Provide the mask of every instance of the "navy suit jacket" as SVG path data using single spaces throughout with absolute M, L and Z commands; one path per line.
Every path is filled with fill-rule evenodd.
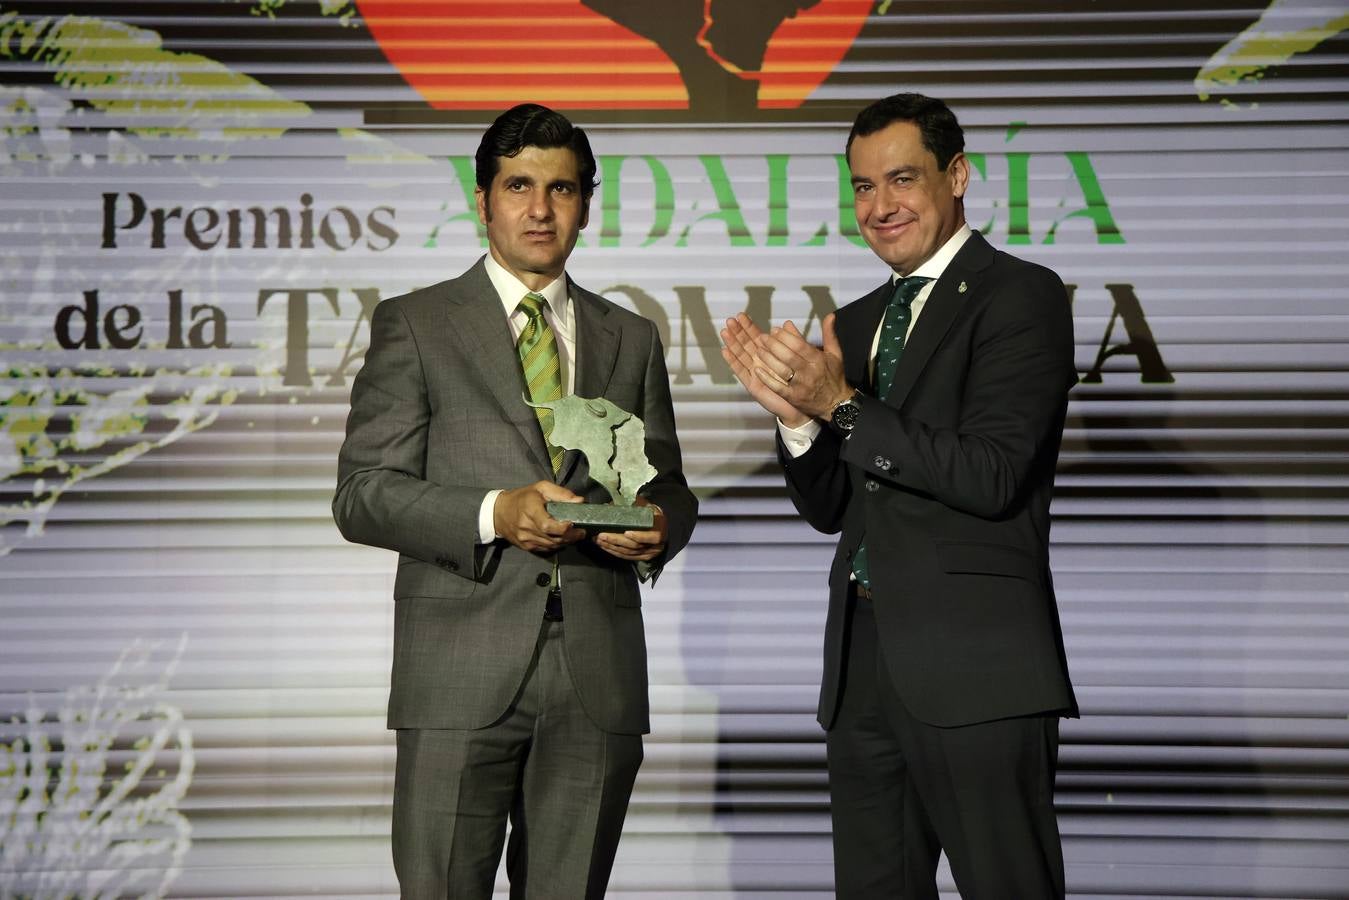
M 1049 566 L 1050 499 L 1069 391 L 1076 382 L 1070 305 L 1063 284 L 1052 271 L 996 250 L 975 232 L 935 283 L 901 357 L 894 385 L 884 397 L 874 397 L 867 372 L 872 339 L 893 289 L 889 282 L 838 311 L 835 323 L 849 383 L 865 387 L 858 424 L 846 439 L 826 427 L 805 454 L 794 459 L 778 441 L 790 496 L 807 521 L 822 532 L 841 534 L 831 571 L 819 721 L 829 729 L 839 703 L 851 559 L 865 534 L 880 649 L 895 689 L 913 715 L 934 726 L 955 726 L 1048 711 L 1076 715 Z

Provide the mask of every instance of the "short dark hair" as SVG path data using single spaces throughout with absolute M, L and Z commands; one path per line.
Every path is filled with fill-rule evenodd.
M 500 170 L 500 158 L 517 156 L 526 147 L 571 149 L 578 160 L 581 195 L 588 200 L 597 184 L 597 165 L 585 131 L 571 123 L 564 115 L 538 104 L 527 103 L 515 106 L 502 113 L 484 133 L 475 156 L 477 187 L 488 192 L 492 181 Z
M 861 111 L 856 117 L 845 146 L 845 158 L 850 159 L 850 149 L 855 139 L 876 133 L 896 122 L 912 122 L 919 128 L 923 146 L 935 157 L 939 170 L 944 171 L 955 156 L 964 151 L 963 131 L 952 111 L 940 100 L 915 93 L 899 93 L 874 102 Z

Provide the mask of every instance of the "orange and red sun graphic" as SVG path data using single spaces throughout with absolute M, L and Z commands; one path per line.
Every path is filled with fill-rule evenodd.
M 442 109 L 497 109 L 528 100 L 561 109 L 688 109 L 690 93 L 674 61 L 660 45 L 575 0 L 489 0 L 485 2 L 456 2 L 452 0 L 356 0 L 363 20 L 391 63 L 431 106 Z M 744 71 L 725 61 L 703 40 L 706 24 L 696 38 L 709 58 L 735 78 L 758 81 L 758 108 L 797 108 L 836 67 L 857 36 L 873 5 L 871 0 L 815 0 L 781 22 L 770 35 L 758 70 Z

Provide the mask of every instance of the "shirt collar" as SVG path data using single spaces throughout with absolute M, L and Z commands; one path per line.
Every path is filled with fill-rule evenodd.
M 520 301 L 530 290 L 527 286 L 498 262 L 489 252 L 485 257 L 485 267 L 487 274 L 497 293 L 508 318 L 514 314 Z M 533 292 L 544 297 L 553 316 L 564 321 L 568 315 L 570 300 L 567 289 L 567 279 L 564 273 L 544 287 Z
M 971 235 L 972 231 L 967 223 L 962 223 L 955 233 L 927 260 L 911 273 L 910 277 L 917 276 L 929 278 L 935 281 L 940 278 L 951 261 Z M 896 283 L 901 279 L 897 273 L 892 275 L 892 282 Z

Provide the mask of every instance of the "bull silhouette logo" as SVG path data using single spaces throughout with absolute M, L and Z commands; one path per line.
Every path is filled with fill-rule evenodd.
M 783 22 L 819 4 L 821 0 L 655 0 L 651 3 L 631 0 L 582 0 L 583 4 L 656 44 L 675 64 L 687 90 L 690 111 L 720 118 L 723 113 L 757 108 L 760 80 L 755 76 L 760 73 L 770 41 Z

